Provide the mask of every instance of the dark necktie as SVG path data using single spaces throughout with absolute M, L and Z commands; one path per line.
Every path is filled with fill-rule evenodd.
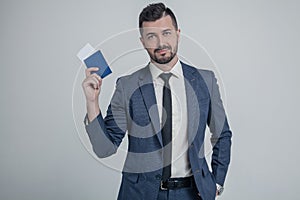
M 164 80 L 163 95 L 163 104 L 162 119 L 163 125 L 162 130 L 163 150 L 163 159 L 164 165 L 162 179 L 164 181 L 171 177 L 171 171 L 172 151 L 172 105 L 171 92 L 169 82 L 169 78 L 173 75 L 170 73 L 163 73 L 159 76 Z

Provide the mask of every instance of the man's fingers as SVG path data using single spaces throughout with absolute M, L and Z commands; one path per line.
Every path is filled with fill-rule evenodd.
M 97 88 L 99 88 L 102 84 L 102 78 L 98 75 L 94 73 L 94 74 L 91 75 L 91 79 L 92 77 L 96 82 L 97 80 Z
M 91 77 L 91 84 L 92 84 L 94 89 L 98 89 L 99 86 L 99 82 L 96 77 Z
M 90 76 L 92 72 L 97 71 L 100 69 L 97 67 L 90 67 L 92 68 L 87 68 L 85 71 L 86 77 Z
M 101 85 L 102 83 L 102 79 L 98 74 L 94 73 L 91 72 L 99 70 L 98 69 L 97 67 L 93 67 L 91 68 L 87 68 L 85 71 L 87 77 L 86 78 L 84 82 L 88 85 L 92 85 L 94 89 L 98 89 Z
M 95 77 L 97 80 L 101 82 L 102 80 L 102 79 L 98 74 L 95 73 L 90 75 L 91 77 Z
M 94 89 L 99 89 L 101 83 L 97 77 L 91 77 L 94 83 L 94 85 L 93 83 Z
M 98 77 L 94 76 L 92 76 L 88 77 L 83 83 L 84 88 L 85 87 L 89 87 L 91 86 L 95 89 L 99 89 L 100 85 L 101 87 L 102 80 L 100 79 L 99 81 Z

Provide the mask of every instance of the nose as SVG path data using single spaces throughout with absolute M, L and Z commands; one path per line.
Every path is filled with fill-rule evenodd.
M 164 38 L 163 35 L 158 35 L 157 40 L 157 45 L 159 46 L 163 46 L 165 41 L 164 42 Z

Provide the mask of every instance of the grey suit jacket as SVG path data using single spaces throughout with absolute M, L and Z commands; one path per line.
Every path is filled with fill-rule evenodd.
M 128 151 L 122 174 L 122 181 L 118 197 L 120 200 L 124 199 L 151 200 L 156 199 L 159 191 L 161 177 L 163 164 L 162 149 L 163 148 L 160 123 L 151 73 L 148 65 L 132 74 L 118 79 L 115 91 L 107 111 L 107 115 L 104 119 L 101 114 L 86 127 L 94 151 L 100 158 L 109 156 L 115 153 L 123 138 L 128 131 Z M 181 62 L 185 80 L 185 84 L 187 99 L 188 123 L 188 139 L 189 145 L 188 152 L 190 164 L 197 188 L 202 198 L 206 200 L 210 200 L 215 199 L 216 191 L 216 183 L 223 185 L 224 183 L 230 159 L 231 138 L 232 134 L 229 127 L 223 106 L 215 76 L 212 71 L 197 69 Z M 204 154 L 204 138 L 206 125 L 208 125 L 212 134 L 211 140 L 213 144 L 212 165 L 212 173 L 209 169 Z

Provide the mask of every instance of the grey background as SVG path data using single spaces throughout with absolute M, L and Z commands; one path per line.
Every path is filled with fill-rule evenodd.
M 138 15 L 142 8 L 151 1 L 123 1 L 26 1 L 0 0 L 0 57 L 1 68 L 0 79 L 1 96 L 0 103 L 1 108 L 0 117 L 0 200 L 23 199 L 115 199 L 119 187 L 120 173 L 102 164 L 88 153 L 77 133 L 76 122 L 73 118 L 72 102 L 74 81 L 81 64 L 76 55 L 79 49 L 88 42 L 95 46 L 112 35 L 128 29 L 136 28 Z M 300 33 L 300 5 L 297 0 L 279 1 L 237 1 L 230 0 L 226 1 L 165 1 L 168 6 L 172 8 L 177 16 L 182 32 L 192 37 L 206 48 L 217 65 L 223 83 L 226 96 L 226 107 L 233 133 L 232 161 L 226 182 L 224 195 L 218 199 L 296 199 L 298 195 L 297 188 L 300 176 L 299 167 L 300 160 L 297 147 L 300 138 L 298 129 L 300 96 L 297 87 L 300 83 L 298 76 L 299 71 Z M 103 86 L 112 89 L 115 80 L 111 77 Z M 129 71 L 131 66 L 126 66 L 124 71 Z

